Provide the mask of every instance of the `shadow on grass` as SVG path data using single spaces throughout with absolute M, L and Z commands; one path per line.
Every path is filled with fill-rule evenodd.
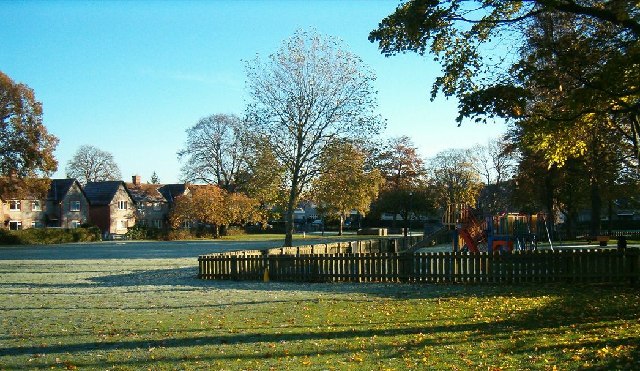
M 293 333 L 263 333 L 248 327 L 244 333 L 227 333 L 212 335 L 195 335 L 182 330 L 172 338 L 82 342 L 74 344 L 5 347 L 0 350 L 0 356 L 13 356 L 39 354 L 70 354 L 82 352 L 188 348 L 201 346 L 281 344 L 333 340 L 355 342 L 359 339 L 382 338 L 392 337 L 400 340 L 365 346 L 359 350 L 372 355 L 376 351 L 382 351 L 385 357 L 401 357 L 405 354 L 430 349 L 438 349 L 444 346 L 466 344 L 470 350 L 486 342 L 499 345 L 500 349 L 491 349 L 492 354 L 516 354 L 519 358 L 542 362 L 544 358 L 562 357 L 569 359 L 574 352 L 587 348 L 590 353 L 581 367 L 603 369 L 637 368 L 640 363 L 640 339 L 637 332 L 620 333 L 616 336 L 581 337 L 572 341 L 566 341 L 567 332 L 573 328 L 583 335 L 605 330 L 608 326 L 621 321 L 636 321 L 640 313 L 637 293 L 623 289 L 621 300 L 616 301 L 618 295 L 605 288 L 574 287 L 572 296 L 570 288 L 556 287 L 555 293 L 562 293 L 542 306 L 516 314 L 499 312 L 489 321 L 467 321 L 460 323 L 429 324 L 429 321 L 408 323 L 398 319 L 398 324 L 391 321 L 383 324 L 388 328 L 379 328 L 380 323 L 368 324 L 360 323 L 338 329 L 311 330 L 300 327 Z M 228 355 L 218 352 L 207 352 L 198 359 L 212 361 L 254 360 L 281 357 L 311 357 L 324 354 L 348 354 L 357 350 L 344 348 L 333 342 L 324 350 L 312 349 L 277 351 L 257 351 L 241 350 L 241 354 L 234 352 Z M 123 361 L 110 363 L 131 366 L 153 364 L 151 360 Z M 161 360 L 168 362 L 189 362 L 186 358 L 169 355 Z M 619 350 L 617 355 L 597 355 L 600 349 Z M 534 333 L 535 337 L 509 340 Z M 554 339 L 555 343 L 546 343 L 546 338 Z M 88 366 L 101 364 L 86 363 L 77 366 Z M 553 287 L 542 291 L 554 291 Z

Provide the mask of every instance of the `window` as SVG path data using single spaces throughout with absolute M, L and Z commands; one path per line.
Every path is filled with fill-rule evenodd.
M 31 202 L 31 210 L 34 211 L 41 211 L 41 202 L 39 200 L 35 200 Z
M 192 226 L 192 222 L 187 220 L 188 221 L 183 221 L 182 226 L 185 229 L 190 229 Z
M 9 207 L 10 211 L 21 211 L 21 201 L 19 200 L 10 200 L 9 203 Z
M 34 228 L 41 228 L 43 227 L 43 223 L 39 221 L 32 221 L 31 223 L 31 227 Z
M 11 221 L 10 220 L 9 225 L 10 230 L 21 230 L 22 228 L 22 222 L 20 221 Z
M 80 211 L 80 207 L 81 207 L 80 201 L 76 201 L 71 201 L 70 204 L 70 211 L 75 212 Z
M 147 220 L 145 219 L 141 219 L 137 221 L 138 225 L 142 227 L 146 227 L 147 225 Z
M 121 229 L 127 229 L 127 221 L 125 220 L 120 220 L 118 224 L 118 228 Z M 124 202 L 126 202 L 125 200 Z
M 72 220 L 71 223 L 71 228 L 79 228 L 81 224 L 80 221 L 76 220 Z
M 162 220 L 158 219 L 157 219 L 153 220 L 153 222 L 154 228 L 158 228 L 158 229 L 162 228 Z
M 121 210 L 127 210 L 128 208 L 128 202 L 126 201 L 119 201 L 118 205 L 118 209 Z

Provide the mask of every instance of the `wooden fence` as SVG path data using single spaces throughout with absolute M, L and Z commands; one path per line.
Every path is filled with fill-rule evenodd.
M 346 281 L 353 282 L 420 282 L 479 283 L 560 282 L 638 283 L 640 263 L 640 249 L 601 249 L 520 251 L 502 254 L 449 252 L 409 254 L 387 253 L 353 253 L 282 255 L 239 255 L 219 254 L 199 256 L 199 277 L 203 279 L 242 280 L 263 280 L 267 274 L 270 280 L 279 281 L 320 282 Z

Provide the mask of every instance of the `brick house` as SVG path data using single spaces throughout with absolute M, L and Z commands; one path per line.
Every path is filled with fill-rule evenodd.
M 132 195 L 137 207 L 136 216 L 137 224 L 144 227 L 150 228 L 163 229 L 168 227 L 168 218 L 176 197 L 188 193 L 188 188 L 186 184 L 142 184 L 140 176 L 132 176 L 132 183 L 127 183 L 126 187 Z
M 136 206 L 132 195 L 127 188 L 123 181 L 103 181 L 99 182 L 90 182 L 85 185 L 84 191 L 89 201 L 90 207 L 90 217 L 92 224 L 99 227 L 104 237 L 109 238 L 114 236 L 126 234 L 129 228 L 135 226 L 136 214 Z
M 75 179 L 53 179 L 50 184 L 45 205 L 45 227 L 77 228 L 81 225 L 89 222 L 89 202 L 79 182 Z
M 48 227 L 75 228 L 88 221 L 89 212 L 88 201 L 79 183 L 74 179 L 32 179 L 24 181 L 22 185 L 12 185 L 3 187 L 2 203 L 3 227 L 13 230 Z M 46 189 L 33 185 L 38 182 L 49 182 L 48 190 L 45 194 L 39 189 Z M 46 187 L 46 183 L 40 183 Z

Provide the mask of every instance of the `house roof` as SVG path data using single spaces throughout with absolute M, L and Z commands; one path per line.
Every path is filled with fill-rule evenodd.
M 52 179 L 49 188 L 47 195 L 47 200 L 58 201 L 62 201 L 65 197 L 73 185 L 77 183 L 80 190 L 82 194 L 86 196 L 83 189 L 77 181 L 76 179 Z
M 145 201 L 146 202 L 166 202 L 173 203 L 176 197 L 184 194 L 187 189 L 186 184 L 142 184 L 126 183 L 127 188 L 133 196 L 134 200 L 137 202 Z
M 135 204 L 135 199 L 123 181 L 102 181 L 100 182 L 88 182 L 84 188 L 85 194 L 91 205 L 107 205 L 111 203 L 121 185 Z
M 160 185 L 154 184 L 142 184 L 126 183 L 126 187 L 132 195 L 134 201 L 139 202 L 160 202 L 165 201 L 163 195 L 159 191 Z
M 159 188 L 158 190 L 162 195 L 169 203 L 173 203 L 176 197 L 185 194 L 187 191 L 187 184 L 166 184 Z

